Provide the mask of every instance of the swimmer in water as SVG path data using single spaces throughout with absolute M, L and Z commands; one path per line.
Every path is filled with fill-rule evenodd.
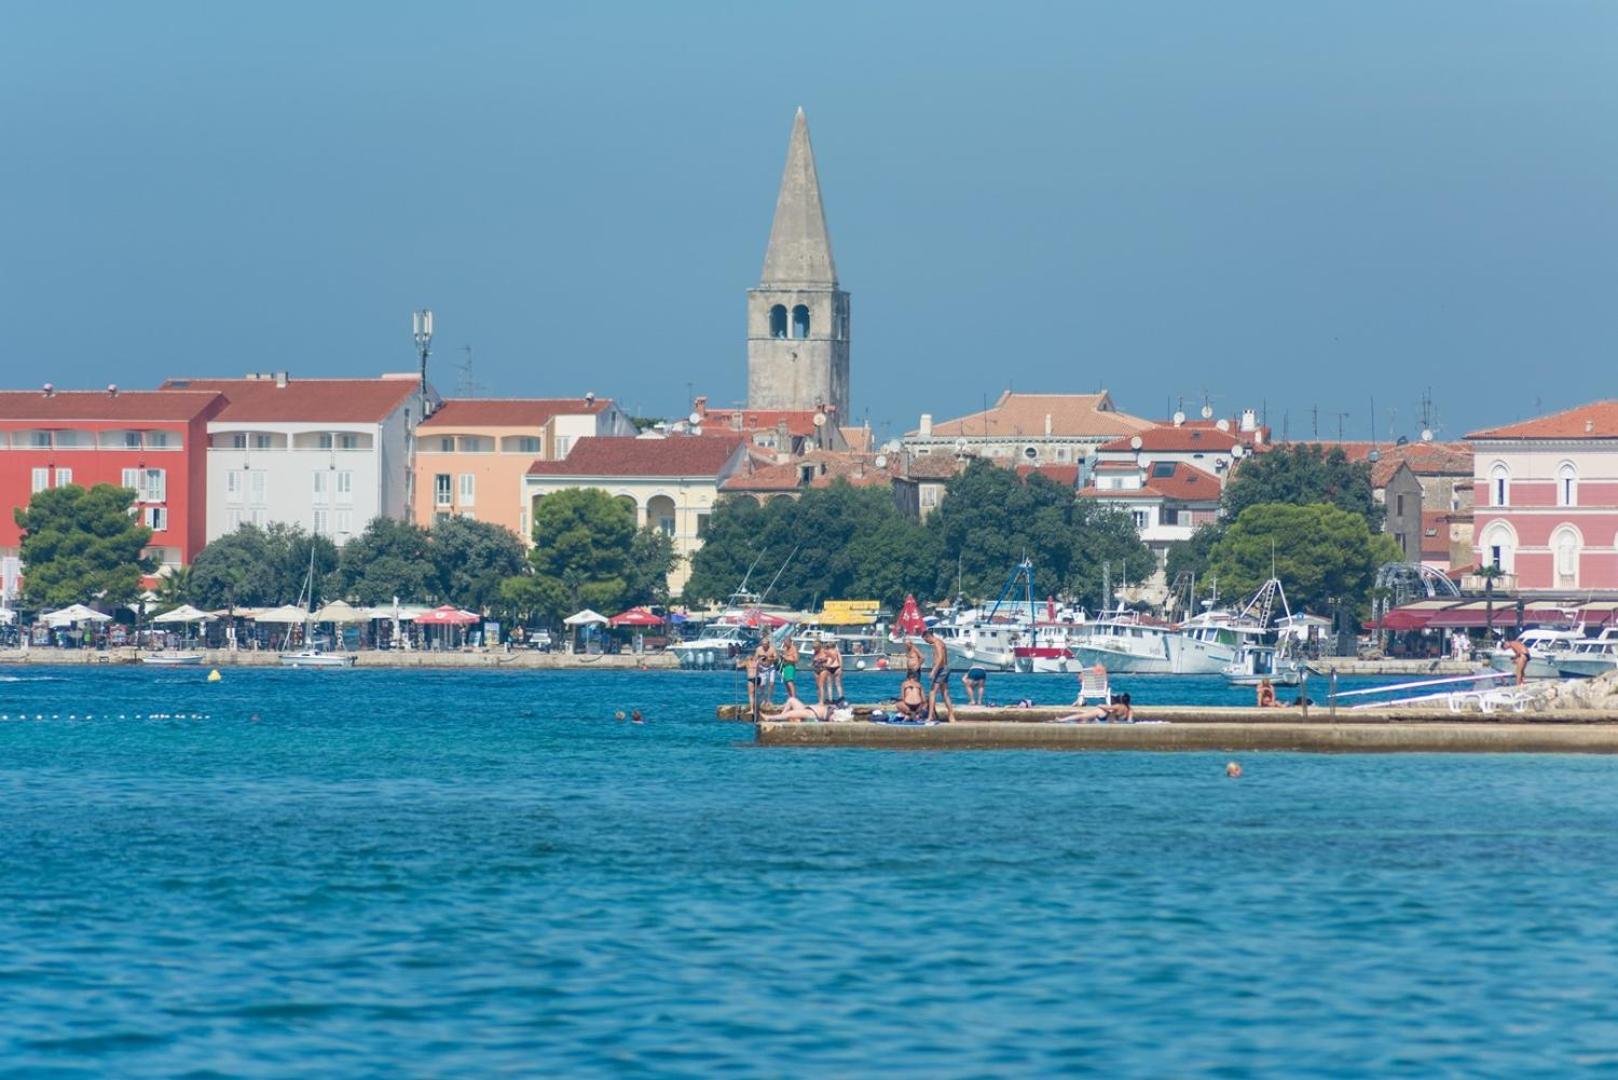
M 637 724 L 644 724 L 645 721 L 642 712 L 638 709 L 634 709 L 631 714 L 631 722 Z
M 1233 779 L 1240 778 L 1243 773 L 1242 768 L 1238 762 L 1230 761 L 1225 768 L 1225 773 L 1227 777 Z

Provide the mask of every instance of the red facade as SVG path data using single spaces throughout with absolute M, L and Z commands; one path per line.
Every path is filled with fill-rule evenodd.
M 102 482 L 135 487 L 140 518 L 154 530 L 150 549 L 170 563 L 188 564 L 205 543 L 206 503 L 207 422 L 227 404 L 218 392 L 108 392 L 0 391 L 0 554 L 17 554 L 21 533 L 10 510 L 27 504 L 34 490 L 73 483 L 86 488 Z

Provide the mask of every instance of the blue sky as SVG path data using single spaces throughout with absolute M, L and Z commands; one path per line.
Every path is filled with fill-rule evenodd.
M 745 393 L 744 292 L 757 279 L 794 107 L 810 118 L 840 275 L 854 297 L 853 410 L 886 431 L 973 409 L 1002 390 L 1111 390 L 1122 409 L 1153 416 L 1208 392 L 1220 413 L 1265 405 L 1271 425 L 1307 436 L 1316 405 L 1321 435 L 1367 436 L 1373 395 L 1379 436 L 1413 432 L 1416 401 L 1431 386 L 1444 435 L 1618 392 L 1618 5 L 1601 2 L 967 4 L 933 1 L 841 4 L 43 4 L 10 7 L 0 50 L 0 294 L 7 386 L 144 384 L 171 374 L 363 374 L 412 366 L 409 311 L 425 303 L 437 312 L 434 382 L 453 393 L 465 345 L 485 395 L 609 393 L 643 414 L 683 414 L 690 388 L 726 403 Z

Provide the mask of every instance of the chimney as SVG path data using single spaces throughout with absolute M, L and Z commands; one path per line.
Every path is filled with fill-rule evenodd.
M 1257 416 L 1255 411 L 1251 409 L 1246 409 L 1241 413 L 1240 424 L 1240 431 L 1250 433 L 1256 431 L 1257 427 Z
M 1046 413 L 1044 417 L 1044 433 L 1048 438 L 1052 433 L 1053 425 L 1052 414 Z
M 278 389 L 285 389 L 288 383 L 288 373 L 285 371 L 279 371 L 274 373 L 275 383 Z
M 707 399 L 706 395 L 700 395 L 694 398 L 693 407 L 693 411 L 701 417 L 705 417 L 707 410 Z
M 923 438 L 931 437 L 932 433 L 933 418 L 932 414 L 924 413 L 920 415 L 919 428 L 919 436 Z

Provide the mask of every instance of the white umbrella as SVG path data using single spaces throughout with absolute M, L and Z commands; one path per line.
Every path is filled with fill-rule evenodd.
M 585 609 L 566 618 L 564 624 L 570 626 L 582 626 L 596 624 L 604 625 L 610 622 L 608 618 L 590 609 Z
M 188 623 L 212 620 L 213 616 L 190 605 L 183 605 L 175 609 L 157 616 L 150 620 L 153 624 L 182 623 Z
M 282 624 L 303 623 L 308 616 L 306 609 L 290 604 L 260 612 L 252 618 L 256 621 L 262 623 Z
M 8 624 L 14 621 L 16 617 L 16 612 L 8 608 L 0 607 L 0 624 Z
M 371 617 L 368 612 L 356 608 L 343 601 L 339 600 L 323 606 L 313 617 L 313 621 L 325 623 L 354 623 L 367 621 Z
M 86 621 L 102 622 L 111 620 L 111 616 L 94 610 L 82 604 L 76 604 L 69 607 L 44 614 L 43 619 L 49 625 L 55 627 Z

